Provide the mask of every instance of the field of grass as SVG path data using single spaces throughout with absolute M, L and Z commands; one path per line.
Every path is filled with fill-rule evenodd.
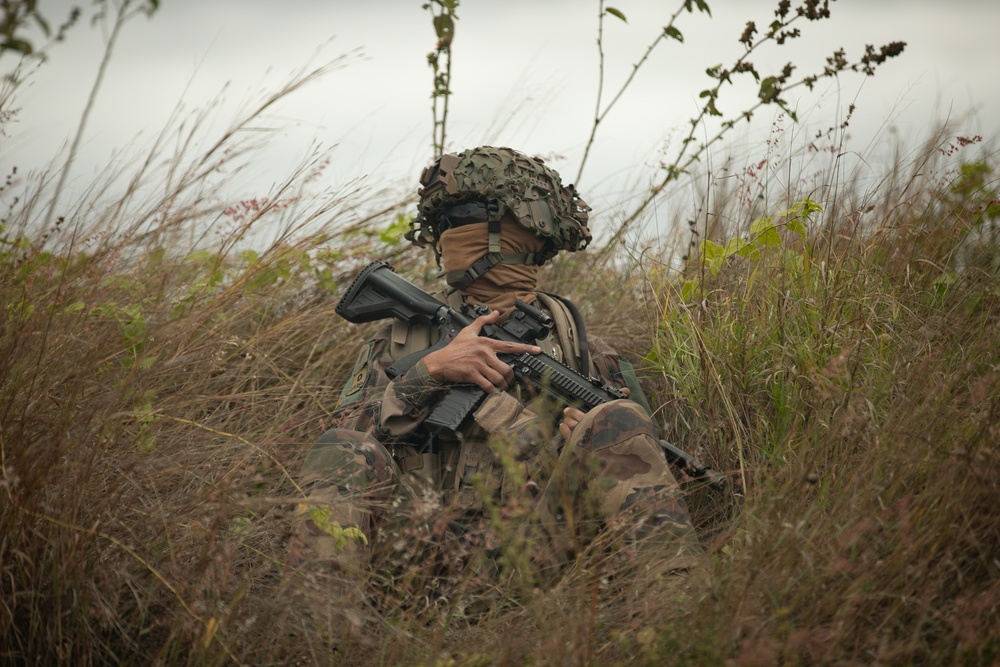
M 307 600 L 283 594 L 299 466 L 310 444 L 324 431 L 368 328 L 350 325 L 333 314 L 340 290 L 368 260 L 387 257 L 414 282 L 434 284 L 433 259 L 398 242 L 408 197 L 350 190 L 311 195 L 321 165 L 311 165 L 266 199 L 219 202 L 206 178 L 234 154 L 217 146 L 202 154 L 148 160 L 125 178 L 125 196 L 97 185 L 55 221 L 42 214 L 53 178 L 9 176 L 0 197 L 0 664 L 384 664 L 995 665 L 1000 658 L 1000 325 L 1000 204 L 992 154 L 978 142 L 942 131 L 892 164 L 874 184 L 843 172 L 835 155 L 817 169 L 769 169 L 774 147 L 762 148 L 762 162 L 709 191 L 682 239 L 628 242 L 621 253 L 564 258 L 545 271 L 545 286 L 580 302 L 593 330 L 627 353 L 641 372 L 665 436 L 728 475 L 733 490 L 720 494 L 688 483 L 688 502 L 707 550 L 703 565 L 684 581 L 649 581 L 611 570 L 615 545 L 599 545 L 548 586 L 498 591 L 505 603 L 471 622 L 459 612 L 469 599 L 435 596 L 418 560 L 398 586 L 379 586 L 364 572 L 349 584 L 364 589 L 360 635 L 341 616 L 345 582 L 320 580 Z

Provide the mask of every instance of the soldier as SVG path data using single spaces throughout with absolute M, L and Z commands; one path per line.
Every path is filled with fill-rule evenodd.
M 418 245 L 433 247 L 450 289 L 439 297 L 459 310 L 464 304 L 481 304 L 492 310 L 461 331 L 451 343 L 430 353 L 394 381 L 384 371 L 396 360 L 434 344 L 437 332 L 432 328 L 394 322 L 380 330 L 362 349 L 336 412 L 336 427 L 325 433 L 307 454 L 300 481 L 307 496 L 300 508 L 305 521 L 293 546 L 297 560 L 328 564 L 333 570 L 362 568 L 375 551 L 409 549 L 412 560 L 422 558 L 400 536 L 448 539 L 462 567 L 474 570 L 483 581 L 494 581 L 500 569 L 482 555 L 499 553 L 498 537 L 482 519 L 485 510 L 513 503 L 531 510 L 516 515 L 520 523 L 506 537 L 517 534 L 538 572 L 567 562 L 589 545 L 600 531 L 612 532 L 652 553 L 661 573 L 685 572 L 702 554 L 678 486 L 659 446 L 646 400 L 630 365 L 599 339 L 587 339 L 578 311 L 570 302 L 537 289 L 539 267 L 560 251 L 583 250 L 590 240 L 587 205 L 542 161 L 510 149 L 485 146 L 441 157 L 421 175 L 419 212 L 407 237 Z M 586 413 L 570 407 L 555 411 L 540 398 L 527 396 L 515 385 L 513 372 L 496 354 L 543 352 L 587 375 L 600 377 L 608 386 L 625 387 L 631 399 L 604 404 Z M 533 304 L 555 320 L 552 334 L 532 345 L 498 341 L 478 335 L 484 325 L 504 320 L 517 298 Z M 489 394 L 459 432 L 431 433 L 421 424 L 448 387 L 456 383 L 475 383 Z M 432 527 L 445 507 L 452 519 L 444 529 Z M 412 520 L 423 512 L 425 529 Z M 479 544 L 478 550 L 455 545 Z

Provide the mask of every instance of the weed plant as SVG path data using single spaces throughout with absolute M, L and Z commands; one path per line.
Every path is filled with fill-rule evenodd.
M 163 156 L 164 140 L 129 180 L 124 196 L 101 184 L 55 221 L 42 217 L 50 177 L 11 175 L 4 187 L 0 242 L 0 658 L 3 664 L 509 664 L 995 664 L 1000 657 L 1000 526 L 996 513 L 1000 475 L 998 196 L 993 157 L 977 138 L 958 138 L 945 129 L 873 182 L 847 172 L 837 154 L 811 147 L 811 160 L 777 167 L 793 153 L 773 136 L 757 159 L 712 180 L 682 241 L 622 254 L 612 263 L 569 257 L 545 270 L 546 286 L 576 298 L 597 334 L 624 350 L 640 370 L 666 436 L 728 475 L 732 492 L 719 495 L 687 481 L 688 501 L 709 554 L 686 580 L 643 579 L 641 567 L 624 567 L 612 535 L 583 554 L 550 585 L 524 580 L 503 583 L 491 611 L 469 617 L 476 589 L 468 572 L 447 573 L 459 592 L 444 596 L 437 587 L 450 545 L 414 528 L 394 580 L 378 569 L 356 573 L 346 583 L 365 591 L 358 634 L 342 616 L 344 576 L 316 580 L 308 601 L 284 595 L 299 465 L 310 444 L 324 431 L 368 328 L 349 325 L 333 314 L 340 290 L 368 260 L 387 257 L 409 278 L 429 286 L 437 271 L 428 258 L 400 244 L 407 193 L 364 195 L 360 189 L 312 194 L 321 163 L 310 164 L 267 197 L 222 202 L 205 179 L 239 154 L 236 132 L 198 155 Z M 514 534 L 500 547 L 506 562 L 517 564 L 532 547 Z M 428 506 L 422 510 L 447 519 L 450 508 Z

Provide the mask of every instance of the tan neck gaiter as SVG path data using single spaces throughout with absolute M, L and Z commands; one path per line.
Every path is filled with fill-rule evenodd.
M 513 308 L 516 298 L 532 304 L 535 300 L 535 293 L 540 267 L 520 264 L 496 264 L 462 291 L 468 302 L 484 305 L 505 314 Z M 440 237 L 441 260 L 446 272 L 465 270 L 488 252 L 488 237 L 487 222 L 469 224 L 447 230 Z M 501 223 L 500 241 L 502 254 L 531 253 L 541 251 L 544 246 L 544 240 L 532 231 L 515 222 L 504 218 Z

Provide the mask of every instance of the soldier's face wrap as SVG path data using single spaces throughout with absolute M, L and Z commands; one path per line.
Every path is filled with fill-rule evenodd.
M 540 267 L 520 264 L 497 264 L 462 291 L 473 301 L 505 313 L 513 308 L 515 299 L 521 299 L 529 303 L 533 303 Z M 446 272 L 464 270 L 488 252 L 488 239 L 487 222 L 465 225 L 447 230 L 440 236 L 441 259 Z M 533 253 L 543 250 L 545 241 L 530 230 L 514 222 L 504 219 L 501 224 L 500 240 L 502 253 Z

